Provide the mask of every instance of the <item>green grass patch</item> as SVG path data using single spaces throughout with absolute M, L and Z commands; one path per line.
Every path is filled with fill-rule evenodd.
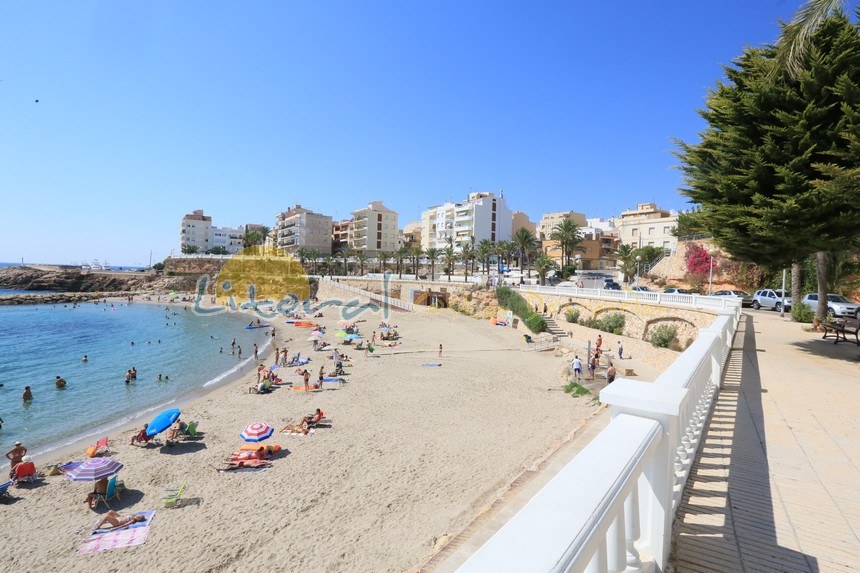
M 575 381 L 570 381 L 564 388 L 564 392 L 570 394 L 574 397 L 579 397 L 589 395 L 592 393 L 586 388 L 580 384 Z

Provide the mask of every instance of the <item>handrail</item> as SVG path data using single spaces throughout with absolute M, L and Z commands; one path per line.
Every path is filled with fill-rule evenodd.
M 660 293 L 622 293 L 592 289 L 565 289 L 564 295 L 712 308 L 718 312 L 710 327 L 701 329 L 698 338 L 652 383 L 622 378 L 600 391 L 600 402 L 610 405 L 611 423 L 554 478 L 460 568 L 459 572 L 554 571 L 665 571 L 672 539 L 672 523 L 716 394 L 742 311 L 738 301 L 692 295 L 664 295 Z
M 572 288 L 553 286 L 519 285 L 519 290 L 523 291 L 564 296 L 593 298 L 626 302 L 662 304 L 685 307 L 719 309 L 730 309 L 740 307 L 741 300 L 730 297 L 722 297 L 692 294 L 691 295 L 683 294 L 635 291 L 617 291 L 604 289 Z
M 415 304 L 395 298 L 389 296 L 368 291 L 334 280 L 329 277 L 322 276 L 319 280 L 327 284 L 354 294 L 365 297 L 371 300 L 375 299 L 380 301 L 385 305 L 397 308 L 411 312 L 415 312 Z

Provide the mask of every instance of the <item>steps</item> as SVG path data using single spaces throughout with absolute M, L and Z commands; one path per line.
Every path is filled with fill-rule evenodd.
M 546 321 L 547 327 L 546 331 L 554 336 L 568 336 L 568 332 L 559 327 L 555 321 L 550 315 L 541 313 L 541 315 L 544 319 Z

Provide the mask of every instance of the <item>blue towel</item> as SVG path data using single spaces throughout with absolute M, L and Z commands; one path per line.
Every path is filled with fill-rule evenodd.
M 323 382 L 339 382 L 342 380 L 338 377 L 325 377 L 324 379 L 323 377 Z
M 143 521 L 137 522 L 121 527 L 96 529 L 91 531 L 90 534 L 93 535 L 141 527 L 146 527 L 150 525 L 152 519 L 156 512 L 155 510 L 151 510 L 147 511 L 137 512 L 131 515 L 143 515 L 146 519 Z
M 440 363 L 425 363 L 421 365 L 427 367 L 439 367 L 443 365 Z

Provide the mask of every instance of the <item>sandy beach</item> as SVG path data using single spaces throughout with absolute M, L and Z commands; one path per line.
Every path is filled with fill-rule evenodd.
M 397 325 L 402 345 L 365 357 L 363 351 L 345 350 L 352 360 L 345 385 L 308 393 L 281 387 L 266 396 L 246 393 L 256 376 L 252 373 L 183 407 L 183 420 L 199 420 L 203 438 L 169 447 L 130 447 L 131 429 L 110 436 L 111 457 L 126 465 L 119 475 L 128 489 L 110 506 L 124 514 L 156 509 L 145 545 L 78 556 L 77 551 L 104 507 L 93 513 L 83 502 L 92 484 L 74 483 L 58 476 L 9 490 L 15 499 L 3 506 L 5 549 L 0 559 L 4 569 L 126 570 L 239 571 L 254 568 L 271 571 L 406 571 L 417 567 L 433 554 L 439 539 L 462 530 L 510 481 L 565 440 L 597 407 L 590 398 L 573 398 L 561 392 L 564 361 L 550 353 L 524 352 L 520 333 L 446 311 L 428 316 L 394 312 L 388 321 Z M 264 443 L 281 445 L 284 449 L 268 470 L 222 474 L 213 469 L 243 444 L 238 433 L 251 422 L 263 421 L 279 428 L 317 409 L 322 408 L 334 423 L 306 437 L 277 434 Z M 321 365 L 333 371 L 330 353 L 311 352 L 306 330 L 286 325 L 278 318 L 276 346 L 288 349 L 314 358 L 307 368 L 315 374 Z M 188 481 L 185 504 L 175 509 L 162 508 L 164 490 Z M 328 328 L 326 339 L 333 341 L 340 315 L 328 308 L 320 322 Z M 362 333 L 369 337 L 382 316 L 365 314 L 358 318 Z M 77 454 L 52 461 L 85 460 L 81 449 Z M 437 357 L 439 343 L 444 345 L 442 358 Z M 48 460 L 37 460 L 41 469 Z

